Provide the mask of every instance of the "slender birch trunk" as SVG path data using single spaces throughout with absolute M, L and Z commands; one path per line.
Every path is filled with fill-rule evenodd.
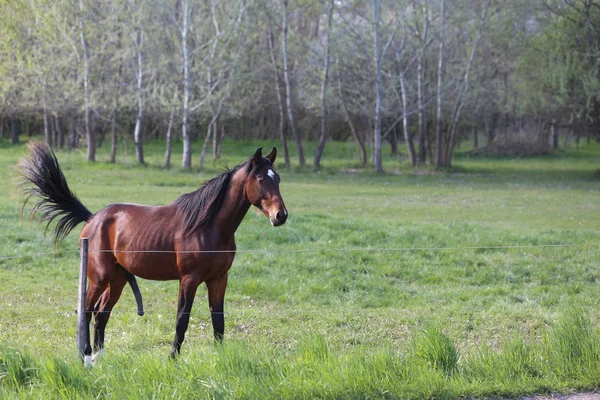
M 117 109 L 117 103 L 114 107 L 111 113 L 111 144 L 110 159 L 110 163 L 116 163 L 117 141 L 116 117 Z
M 94 133 L 91 129 L 90 114 L 91 101 L 90 100 L 89 77 L 90 73 L 89 62 L 89 53 L 88 44 L 85 38 L 83 15 L 79 21 L 80 35 L 80 40 L 83 56 L 83 77 L 84 99 L 84 124 L 87 141 L 87 157 L 88 161 L 95 161 L 96 151 L 96 145 Z M 80 12 L 83 14 L 84 8 L 82 1 L 79 2 L 80 8 Z
M 143 142 L 141 126 L 142 124 L 144 112 L 143 85 L 143 55 L 142 51 L 144 39 L 144 34 L 141 30 L 134 39 L 134 45 L 136 49 L 137 57 L 137 86 L 136 86 L 138 105 L 138 110 L 134 132 L 134 143 L 136 147 L 136 156 L 138 164 L 144 164 Z
M 288 0 L 283 0 L 283 27 L 282 42 L 283 62 L 286 91 L 287 115 L 288 113 L 289 126 L 295 139 L 296 143 L 298 161 L 300 166 L 305 166 L 305 161 L 301 137 L 297 131 L 295 121 L 293 105 L 293 97 L 290 70 L 288 59 L 288 46 L 287 42 L 288 36 Z
M 188 131 L 189 106 L 190 94 L 190 73 L 188 40 L 189 22 L 189 13 L 188 0 L 182 0 L 183 14 L 182 18 L 183 22 L 181 32 L 182 49 L 183 79 L 182 119 L 182 139 L 183 143 L 182 168 L 187 169 L 191 169 L 191 158 L 192 154 L 191 137 Z
M 464 98 L 468 90 L 470 81 L 470 72 L 473 62 L 481 37 L 482 30 L 486 21 L 490 0 L 487 0 L 483 7 L 480 17 L 479 24 L 474 42 L 465 70 L 462 85 L 456 99 L 456 103 L 449 130 L 450 130 L 449 144 L 446 150 L 445 161 L 446 166 L 451 166 L 452 157 L 456 142 L 456 135 L 461 112 L 465 100 Z
M 356 142 L 359 148 L 360 155 L 361 161 L 361 165 L 365 166 L 367 162 L 367 158 L 366 149 L 363 141 L 358 133 L 355 128 L 350 116 L 349 112 L 347 108 L 345 97 L 343 92 L 343 88 L 341 80 L 341 74 L 339 68 L 339 62 L 336 56 L 335 60 L 337 67 L 337 74 L 336 74 L 338 86 L 337 87 L 340 99 L 340 101 L 345 122 L 347 123 Z
M 372 0 L 373 9 L 374 37 L 374 53 L 375 75 L 375 112 L 374 135 L 373 162 L 376 172 L 383 172 L 382 159 L 382 137 L 381 133 L 382 97 L 383 93 L 382 82 L 382 71 L 380 45 L 380 11 L 381 5 L 379 0 Z
M 282 148 L 283 148 L 284 164 L 286 168 L 290 168 L 291 165 L 287 141 L 285 134 L 285 120 L 286 120 L 282 92 L 281 88 L 282 84 L 276 61 L 274 46 L 274 38 L 272 22 L 270 14 L 269 15 L 269 29 L 268 42 L 273 70 L 277 98 L 278 102 L 279 120 L 279 136 Z
M 49 126 L 47 107 L 46 90 L 46 83 L 45 78 L 42 83 L 43 92 L 42 97 L 43 115 L 43 119 L 44 135 L 45 139 L 49 146 L 53 146 L 51 133 L 50 131 Z
M 426 111 L 424 103 L 425 67 L 425 51 L 428 44 L 429 30 L 429 8 L 425 8 L 424 13 L 423 32 L 420 38 L 421 46 L 417 59 L 417 95 L 418 117 L 418 152 L 417 163 L 423 165 L 426 163 L 426 120 Z
M 326 98 L 329 78 L 330 60 L 329 54 L 333 12 L 334 6 L 334 0 L 331 0 L 328 6 L 328 18 L 326 35 L 325 40 L 325 49 L 324 60 L 323 77 L 321 89 L 321 129 L 319 142 L 314 157 L 314 166 L 318 167 L 323 154 L 328 136 L 328 125 L 327 127 L 328 112 Z
M 172 106 L 171 112 L 170 114 L 169 121 L 166 133 L 166 147 L 163 165 L 168 169 L 171 165 L 172 143 L 172 127 L 174 119 L 175 110 L 175 106 Z
M 437 95 L 436 135 L 436 167 L 440 167 L 445 166 L 444 160 L 443 143 L 443 120 L 442 111 L 443 113 L 444 90 L 443 86 L 444 82 L 445 64 L 444 65 L 445 49 L 445 0 L 441 0 L 441 24 L 439 36 L 439 47 L 438 70 Z
M 403 130 L 405 142 L 408 148 L 409 160 L 412 167 L 416 166 L 416 161 L 415 150 L 412 138 L 409 131 L 408 116 L 408 111 L 407 96 L 405 79 L 403 71 L 400 74 L 401 96 L 403 115 L 402 119 L 403 123 Z

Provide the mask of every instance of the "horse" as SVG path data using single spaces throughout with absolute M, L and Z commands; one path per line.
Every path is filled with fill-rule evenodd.
M 279 190 L 280 178 L 274 168 L 277 151 L 275 147 L 263 158 L 261 147 L 244 162 L 203 183 L 197 190 L 182 195 L 169 205 L 157 206 L 122 203 L 111 204 L 94 213 L 90 212 L 70 189 L 54 153 L 46 143 L 32 142 L 28 145 L 29 157 L 20 162 L 21 188 L 26 197 L 23 206 L 32 198 L 38 198 L 31 212 L 33 217 L 39 211 L 38 221 L 49 224 L 58 217 L 54 232 L 57 243 L 65 238 L 74 227 L 84 222 L 79 238 L 88 238 L 88 284 L 85 304 L 87 327 L 84 340 L 84 362 L 92 365 L 98 356 L 104 353 L 104 332 L 111 313 L 127 281 L 136 292 L 135 276 L 151 280 L 179 280 L 179 286 L 174 340 L 170 352 L 171 359 L 180 354 L 197 289 L 204 281 L 208 290 L 208 301 L 215 341 L 222 342 L 224 333 L 224 299 L 229 271 L 236 253 L 235 233 L 252 204 L 263 212 L 273 226 L 281 226 L 287 221 L 288 213 Z M 89 326 L 94 313 L 94 355 L 91 348 Z

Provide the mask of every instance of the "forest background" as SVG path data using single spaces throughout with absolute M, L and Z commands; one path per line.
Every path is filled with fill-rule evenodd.
M 164 166 L 171 166 L 172 140 L 182 140 L 181 168 L 202 167 L 207 156 L 219 158 L 222 139 L 272 139 L 278 142 L 284 165 L 321 165 L 328 139 L 356 142 L 356 163 L 382 172 L 382 147 L 388 142 L 394 155 L 404 142 L 402 159 L 414 166 L 427 164 L 440 168 L 450 167 L 455 148 L 462 141 L 472 141 L 473 153 L 535 155 L 562 146 L 558 137 L 596 139 L 600 133 L 600 5 L 592 0 L 373 0 L 369 1 L 289 0 L 1 0 L 0 11 L 4 21 L 0 28 L 0 135 L 17 143 L 21 135 L 41 135 L 54 147 L 87 148 L 87 159 L 94 162 L 98 146 L 111 146 L 110 161 L 116 163 L 119 143 L 134 142 L 137 162 L 144 163 L 144 143 L 151 139 L 165 139 Z M 304 154 L 305 142 L 315 142 L 314 154 Z

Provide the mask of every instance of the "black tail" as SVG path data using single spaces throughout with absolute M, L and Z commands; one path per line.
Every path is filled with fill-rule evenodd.
M 22 190 L 26 197 L 23 206 L 23 211 L 27 203 L 32 197 L 40 198 L 33 207 L 30 213 L 32 220 L 39 211 L 42 215 L 37 219 L 41 222 L 47 222 L 46 230 L 54 219 L 60 217 L 54 230 L 55 238 L 55 243 L 60 243 L 70 232 L 77 225 L 88 220 L 92 214 L 69 188 L 55 155 L 47 144 L 39 142 L 30 142 L 28 146 L 31 156 L 20 163 L 20 170 L 23 180 L 21 184 Z
M 69 188 L 65 177 L 54 153 L 47 144 L 39 142 L 30 142 L 28 145 L 31 156 L 20 163 L 20 171 L 22 179 L 21 188 L 26 197 L 23 206 L 23 210 L 30 199 L 35 197 L 39 199 L 32 208 L 30 214 L 33 219 L 38 211 L 42 215 L 37 219 L 41 222 L 47 222 L 46 230 L 53 220 L 60 217 L 55 228 L 55 243 L 60 243 L 71 231 L 77 225 L 88 220 L 92 214 Z M 134 293 L 138 306 L 138 315 L 144 315 L 141 294 L 134 275 L 126 273 L 127 279 Z

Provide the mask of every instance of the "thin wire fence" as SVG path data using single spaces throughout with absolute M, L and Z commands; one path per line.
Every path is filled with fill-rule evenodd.
M 249 249 L 205 251 L 133 250 L 88 250 L 89 253 L 193 253 L 203 254 L 228 253 L 304 253 L 330 252 L 334 253 L 353 252 L 408 252 L 419 251 L 424 252 L 474 250 L 500 250 L 562 248 L 579 248 L 600 246 L 600 242 L 589 242 L 587 243 L 561 244 L 532 244 L 467 246 L 445 247 L 399 247 L 395 248 L 387 247 L 383 248 L 363 247 L 344 248 L 334 247 L 320 247 L 304 249 Z M 51 306 L 46 307 L 36 307 L 40 314 L 26 314 L 18 313 L 18 317 L 33 317 L 62 316 L 67 318 L 76 317 L 78 312 L 73 308 L 58 309 L 51 310 Z M 227 316 L 267 313 L 271 315 L 273 311 L 267 307 L 255 306 L 239 308 L 232 304 L 231 311 L 223 313 Z M 67 250 L 32 253 L 12 256 L 0 255 L 0 260 L 6 260 L 30 257 L 43 257 L 67 254 L 79 254 L 80 250 Z M 385 313 L 398 314 L 424 313 L 435 311 L 440 305 L 434 307 L 418 308 L 391 308 Z M 0 325 L 4 323 L 13 323 L 13 319 L 6 318 L 6 315 L 10 315 L 10 307 L 1 307 L 3 317 L 0 317 Z M 462 313 L 481 312 L 482 308 L 461 307 L 460 311 L 453 310 Z M 121 308 L 109 312 L 113 313 L 122 314 L 136 313 L 137 309 L 126 310 Z M 191 312 L 201 319 L 205 313 L 208 319 L 211 313 L 206 313 L 201 310 Z M 150 314 L 160 314 L 174 310 L 151 310 Z M 369 315 L 369 310 L 365 309 L 351 311 Z M 145 310 L 145 315 L 148 315 L 148 310 Z
M 333 252 L 400 252 L 423 251 L 449 251 L 472 250 L 499 250 L 545 248 L 562 248 L 591 247 L 600 246 L 600 242 L 591 242 L 587 243 L 563 244 L 527 244 L 505 245 L 460 246 L 438 247 L 386 247 L 382 248 L 370 247 L 350 247 L 346 248 L 332 247 L 318 247 L 302 249 L 286 249 L 282 248 L 270 249 L 248 249 L 226 250 L 127 250 L 110 249 L 90 250 L 87 253 L 148 253 L 159 254 L 163 253 L 170 254 L 176 253 L 193 254 L 245 253 L 300 253 Z M 59 251 L 43 252 L 15 255 L 0 255 L 0 260 L 24 258 L 28 257 L 51 256 L 71 253 L 75 253 L 79 254 L 79 250 L 63 250 Z

